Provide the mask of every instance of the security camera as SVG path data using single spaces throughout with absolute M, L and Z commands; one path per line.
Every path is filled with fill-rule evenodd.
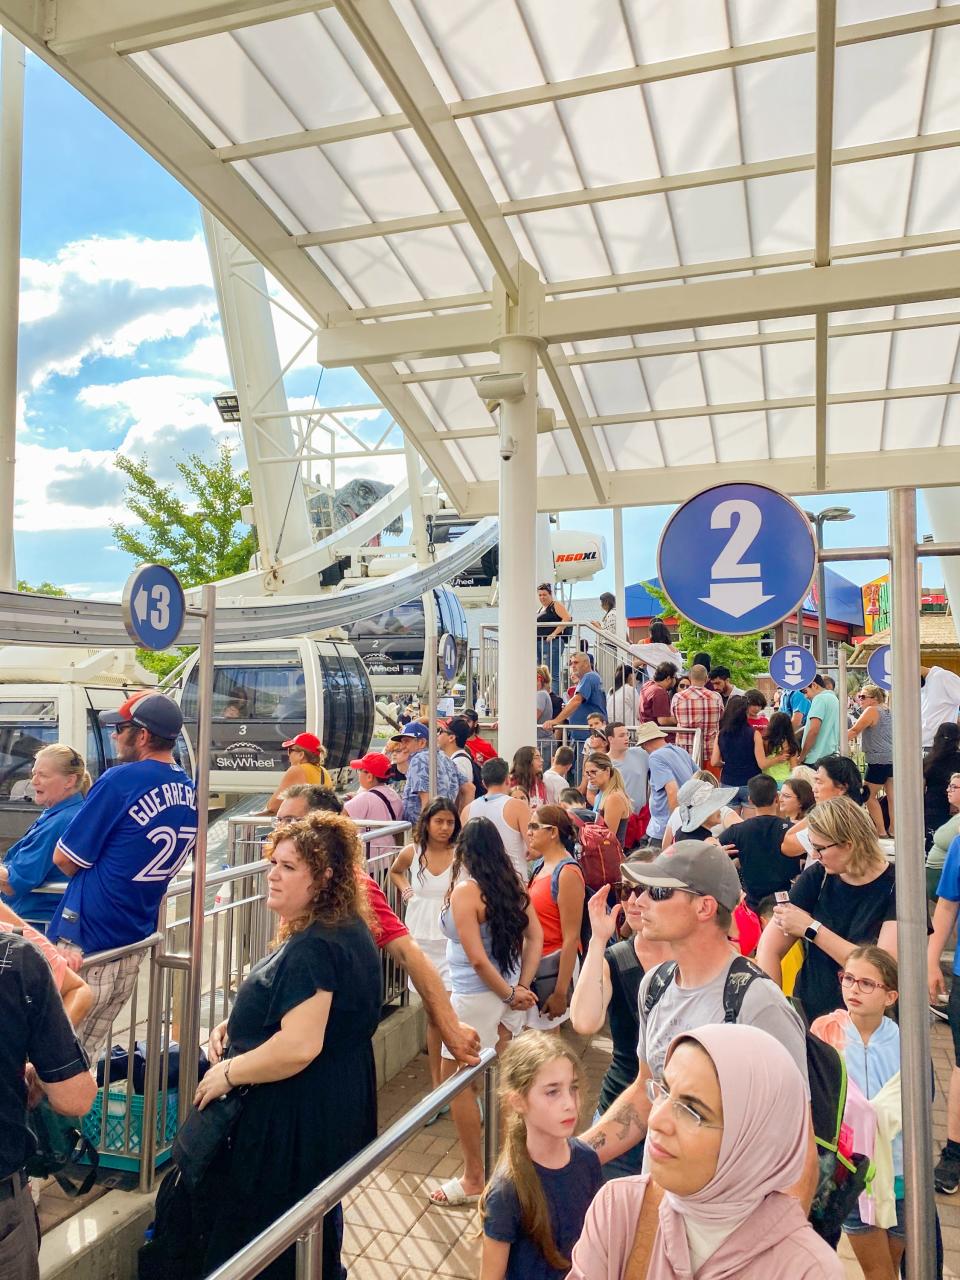
M 507 436 L 501 436 L 499 446 L 499 454 L 502 461 L 506 462 L 512 459 L 516 452 L 516 441 L 513 437 Z
M 498 373 L 481 376 L 477 381 L 477 390 L 484 401 L 511 402 L 520 400 L 526 392 L 526 382 L 524 373 L 508 374 Z

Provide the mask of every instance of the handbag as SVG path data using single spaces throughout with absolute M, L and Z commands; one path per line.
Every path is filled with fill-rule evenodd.
M 662 1189 L 650 1179 L 647 1183 L 635 1233 L 633 1245 L 621 1280 L 646 1280 L 652 1249 L 659 1227 L 659 1209 L 663 1194 Z
M 34 1138 L 36 1150 L 27 1160 L 25 1166 L 28 1176 L 43 1178 L 53 1176 L 66 1195 L 73 1198 L 85 1194 L 91 1189 L 98 1171 L 99 1154 L 96 1148 L 82 1132 L 82 1124 L 79 1118 L 61 1115 L 54 1111 L 45 1098 L 27 1114 L 27 1125 Z
M 561 951 L 557 951 L 541 958 L 536 974 L 531 982 L 531 988 L 537 999 L 538 1008 L 542 1009 L 546 1001 L 555 991 L 559 970 Z M 567 995 L 568 1004 L 572 997 L 574 985 L 571 981 Z
M 181 1172 L 188 1190 L 195 1192 L 214 1160 L 226 1147 L 241 1113 L 245 1096 L 249 1091 L 250 1085 L 233 1089 L 201 1110 L 194 1104 L 175 1138 L 172 1150 L 172 1159 Z

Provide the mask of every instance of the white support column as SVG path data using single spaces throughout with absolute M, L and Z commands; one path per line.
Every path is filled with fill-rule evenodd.
M 922 859 L 900 857 L 896 869 L 897 949 L 900 968 L 900 1023 L 902 1048 L 904 1167 L 906 1198 L 907 1273 L 915 1280 L 933 1280 L 935 1273 L 933 1160 L 930 1083 L 930 1037 L 926 971 L 927 914 L 925 872 Z M 892 684 L 896 699 L 893 770 L 897 779 L 897 843 L 901 850 L 921 848 L 923 839 L 922 760 L 920 725 L 918 575 L 917 562 L 916 494 L 914 489 L 892 489 L 889 499 L 892 648 Z
M 623 508 L 615 507 L 612 512 L 613 520 L 614 576 L 617 626 L 616 633 L 620 639 L 627 640 L 627 623 L 625 593 L 624 555 L 623 544 Z
M 410 500 L 411 518 L 411 544 L 414 549 L 416 560 L 419 565 L 424 565 L 428 562 L 427 539 L 425 525 L 422 476 L 423 472 L 423 464 L 415 447 L 408 436 L 404 435 L 404 452 Z
M 537 533 L 537 375 L 539 339 L 528 336 L 506 336 L 499 339 L 500 375 L 521 375 L 525 386 L 521 396 L 502 399 L 500 410 L 499 518 L 500 522 L 498 688 L 499 754 L 509 762 L 518 747 L 536 743 L 536 614 L 537 558 L 535 553 Z M 504 460 L 504 448 L 512 448 L 512 456 Z
M 7 31 L 0 31 L 0 590 L 16 590 L 14 527 L 18 337 L 21 234 L 22 139 L 25 53 L 24 46 Z
M 929 518 L 930 528 L 937 542 L 960 542 L 960 488 L 944 487 L 924 490 L 923 499 Z M 940 561 L 943 581 L 950 606 L 954 628 L 960 641 L 960 556 L 945 556 Z
M 203 209 L 203 221 L 232 377 L 240 408 L 242 433 L 251 482 L 261 563 L 264 574 L 264 591 L 274 590 L 268 577 L 275 564 L 312 546 L 313 537 L 297 453 L 290 421 L 265 274 L 261 265 L 251 261 L 247 250 L 207 211 Z M 290 455 L 291 463 L 266 465 L 261 459 Z M 294 589 L 303 591 L 303 584 L 294 584 Z

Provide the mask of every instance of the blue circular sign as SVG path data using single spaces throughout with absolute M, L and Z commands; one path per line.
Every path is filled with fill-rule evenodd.
M 788 645 L 780 647 L 772 654 L 769 663 L 769 675 L 781 688 L 789 690 L 801 689 L 809 685 L 816 675 L 817 665 L 813 655 L 806 649 L 798 645 Z
M 457 644 L 453 635 L 445 634 L 441 639 L 439 648 L 440 668 L 444 680 L 453 680 L 456 675 L 458 666 L 458 659 Z
M 175 644 L 184 624 L 186 605 L 183 590 L 177 575 L 164 565 L 146 564 L 138 567 L 129 578 L 124 589 L 122 607 L 124 622 L 128 635 L 138 644 L 145 648 L 156 651 L 164 650 Z
M 695 625 L 720 634 L 739 635 L 769 630 L 799 608 L 811 587 L 816 567 L 816 546 L 812 527 L 803 512 L 791 499 L 763 485 L 744 483 L 716 486 L 693 497 L 675 511 L 661 534 L 657 558 L 660 584 L 680 613 Z
M 891 647 L 888 643 L 878 647 L 870 656 L 867 663 L 867 672 L 874 684 L 887 691 L 892 688 Z

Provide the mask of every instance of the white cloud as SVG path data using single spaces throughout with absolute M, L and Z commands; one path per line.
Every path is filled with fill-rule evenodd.
M 125 514 L 117 491 L 113 482 L 116 475 L 113 450 L 69 449 L 65 447 L 51 448 L 29 443 L 21 443 L 17 446 L 15 529 L 27 531 L 71 530 L 106 527 L 111 519 L 120 519 Z M 68 500 L 60 488 L 68 489 L 74 483 L 84 501 Z

